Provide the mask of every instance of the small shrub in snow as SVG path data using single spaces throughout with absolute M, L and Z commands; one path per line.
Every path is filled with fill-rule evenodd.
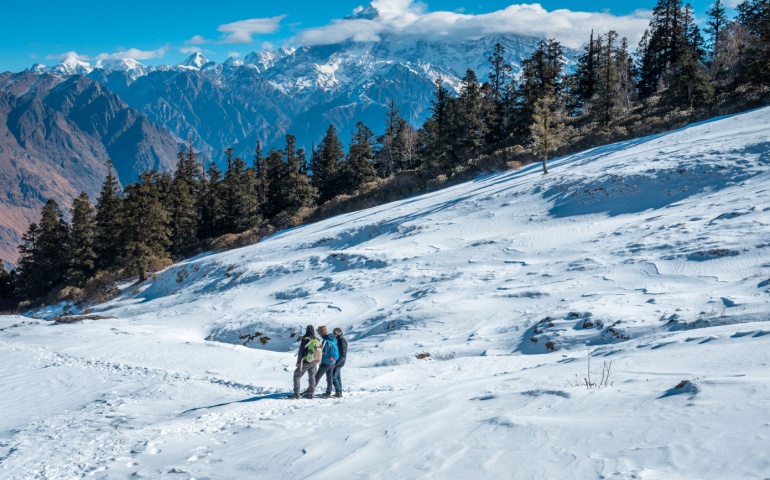
M 430 357 L 431 355 L 430 353 L 426 352 L 425 353 L 421 353 L 416 355 L 416 358 L 419 360 L 425 359 Z
M 550 341 L 546 343 L 546 349 L 548 349 L 550 351 L 556 351 L 557 349 L 556 344 L 552 341 Z
M 183 283 L 189 276 L 189 274 L 187 270 L 183 268 L 178 271 L 177 272 L 177 280 L 176 278 L 177 283 Z

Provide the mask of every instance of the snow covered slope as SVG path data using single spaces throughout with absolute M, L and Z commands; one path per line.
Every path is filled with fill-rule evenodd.
M 770 469 L 770 322 L 770 108 L 691 126 L 675 132 L 604 147 L 552 161 L 547 177 L 536 166 L 488 176 L 449 189 L 283 232 L 248 248 L 194 259 L 172 267 L 92 313 L 115 318 L 60 325 L 41 320 L 10 318 L 0 321 L 0 363 L 13 366 L 0 371 L 0 473 L 11 478 L 68 478 L 91 474 L 97 478 L 279 478 L 359 476 L 363 478 L 766 478 Z M 343 327 L 350 343 L 343 400 L 282 400 L 290 389 L 296 334 L 308 323 Z M 605 364 L 611 370 L 605 386 L 586 389 L 585 378 L 599 384 Z

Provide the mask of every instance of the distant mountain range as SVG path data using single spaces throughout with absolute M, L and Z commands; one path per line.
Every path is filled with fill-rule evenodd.
M 488 73 L 487 61 L 495 44 L 501 42 L 515 74 L 519 72 L 522 60 L 529 57 L 541 39 L 507 34 L 466 41 L 405 42 L 385 39 L 378 42 L 349 42 L 333 45 L 254 52 L 241 59 L 230 58 L 223 63 L 212 62 L 197 52 L 178 65 L 146 66 L 133 59 L 101 60 L 93 64 L 69 58 L 54 66 L 35 65 L 21 73 L 0 74 L 0 164 L 14 166 L 0 171 L 0 255 L 5 259 L 15 259 L 15 246 L 28 222 L 35 219 L 44 199 L 51 196 L 65 204 L 82 189 L 94 196 L 105 173 L 104 161 L 113 159 L 123 183 L 129 183 L 143 168 L 171 169 L 180 145 L 190 136 L 196 147 L 218 162 L 226 148 L 233 147 L 236 153 L 250 161 L 257 140 L 267 147 L 282 147 L 284 135 L 291 133 L 306 148 L 319 141 L 330 123 L 336 125 L 345 144 L 358 121 L 362 121 L 376 132 L 383 132 L 386 106 L 393 98 L 408 121 L 418 128 L 428 116 L 436 78 L 441 76 L 448 87 L 456 92 L 467 69 L 472 67 L 482 81 Z M 577 52 L 566 50 L 565 61 L 571 63 Z

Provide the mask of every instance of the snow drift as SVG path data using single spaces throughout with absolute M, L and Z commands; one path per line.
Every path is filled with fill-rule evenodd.
M 0 361 L 12 366 L 0 375 L 8 393 L 0 403 L 0 431 L 0 470 L 12 478 L 81 476 L 171 478 L 295 478 L 315 473 L 323 479 L 356 473 L 364 478 L 481 478 L 494 475 L 525 478 L 764 478 L 770 464 L 764 446 L 770 438 L 770 389 L 767 366 L 770 356 L 770 200 L 770 108 L 693 125 L 675 132 L 602 147 L 551 162 L 551 174 L 542 176 L 537 165 L 484 177 L 462 185 L 277 234 L 251 247 L 182 262 L 93 311 L 111 319 L 59 326 L 42 320 L 11 318 L 0 325 Z M 289 390 L 296 336 L 308 324 L 342 327 L 351 345 L 344 373 L 345 399 L 292 402 L 281 398 Z M 50 319 L 61 310 L 50 309 L 40 315 Z

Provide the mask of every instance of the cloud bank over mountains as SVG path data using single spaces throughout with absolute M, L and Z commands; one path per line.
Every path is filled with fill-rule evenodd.
M 445 11 L 429 12 L 426 4 L 409 0 L 373 0 L 368 8 L 360 7 L 350 17 L 334 20 L 328 25 L 304 30 L 293 37 L 290 43 L 306 46 L 334 44 L 346 41 L 378 41 L 385 37 L 410 39 L 453 40 L 460 41 L 495 34 L 515 34 L 540 37 L 555 38 L 568 47 L 577 48 L 586 43 L 591 30 L 601 34 L 613 30 L 628 38 L 631 45 L 636 45 L 650 22 L 650 11 L 639 11 L 629 15 L 619 16 L 604 12 L 582 12 L 563 9 L 548 11 L 539 4 L 514 4 L 502 10 L 484 14 L 469 14 Z

